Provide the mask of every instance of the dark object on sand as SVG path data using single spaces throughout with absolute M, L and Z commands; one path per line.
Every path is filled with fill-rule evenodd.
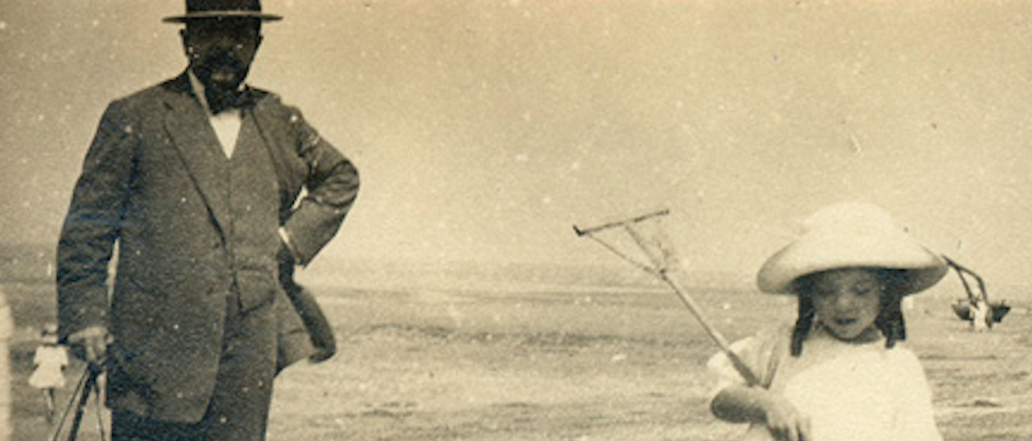
M 287 293 L 294 307 L 299 314 L 308 332 L 316 352 L 310 359 L 313 362 L 319 362 L 329 359 L 335 354 L 337 349 L 332 327 L 312 293 L 304 287 L 295 283 L 285 284 Z
M 990 306 L 990 313 L 987 321 L 990 326 L 994 323 L 1000 323 L 1005 315 L 1010 311 L 1011 306 L 1007 305 L 1005 301 L 991 302 L 988 297 L 988 295 L 984 281 L 980 276 L 971 270 L 961 265 L 944 255 L 941 256 L 950 267 L 954 269 L 961 281 L 967 294 L 967 299 L 959 299 L 951 305 L 953 310 L 960 319 L 966 321 L 970 321 L 974 320 L 974 316 L 973 305 L 977 302 L 984 302 Z M 969 282 L 966 276 L 973 277 L 977 283 L 977 294 Z
M 284 252 L 279 257 L 279 280 L 293 308 L 300 316 L 314 352 L 307 358 L 312 362 L 316 363 L 324 361 L 335 355 L 337 348 L 333 329 L 331 324 L 311 291 L 297 282 L 294 277 L 295 267 L 293 258 Z M 282 364 L 278 368 L 283 368 L 297 360 L 305 345 L 291 344 L 280 344 Z
M 973 318 L 971 304 L 969 300 L 959 299 L 951 305 L 953 310 L 960 319 L 967 321 L 971 321 Z M 1002 301 L 991 304 L 991 318 L 994 323 L 1000 323 L 1005 315 L 1011 310 L 1011 306 Z

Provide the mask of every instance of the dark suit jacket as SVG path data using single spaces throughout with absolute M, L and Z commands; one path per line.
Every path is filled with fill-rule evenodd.
M 61 338 L 94 324 L 110 328 L 115 338 L 110 354 L 123 372 L 148 390 L 147 411 L 152 417 L 172 421 L 195 421 L 205 411 L 218 367 L 226 302 L 236 274 L 226 244 L 230 205 L 214 185 L 220 174 L 211 157 L 222 149 L 185 74 L 112 103 L 104 113 L 77 183 L 58 247 L 58 307 Z M 295 108 L 286 106 L 273 94 L 251 88 L 252 104 L 245 109 L 253 118 L 275 166 L 280 193 L 280 222 L 289 234 L 303 264 L 307 264 L 336 233 L 357 194 L 358 176 L 354 166 L 310 127 Z M 276 256 L 265 256 L 262 261 L 274 262 L 246 276 L 269 281 L 276 296 L 286 299 L 277 281 Z M 113 298 L 109 300 L 104 279 L 117 240 L 119 251 Z M 138 404 L 115 401 L 111 406 L 131 410 Z M 294 202 L 304 187 L 308 195 L 295 206 Z M 290 320 L 300 323 L 295 313 Z

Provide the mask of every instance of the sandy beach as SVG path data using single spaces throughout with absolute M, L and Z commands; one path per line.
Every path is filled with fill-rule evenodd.
M 732 440 L 744 428 L 720 422 L 710 415 L 706 403 L 714 381 L 703 365 L 716 348 L 671 292 L 641 280 L 595 286 L 532 277 L 519 284 L 511 274 L 506 285 L 490 290 L 491 281 L 467 277 L 460 283 L 424 283 L 431 288 L 346 288 L 331 280 L 311 284 L 334 324 L 340 346 L 338 355 L 324 364 L 291 366 L 278 380 L 270 425 L 269 440 Z M 920 355 L 932 386 L 938 424 L 946 440 L 987 441 L 1028 440 L 1032 435 L 1032 321 L 1026 303 L 1016 303 L 1014 312 L 990 333 L 975 333 L 953 315 L 945 299 L 928 297 L 907 313 L 910 346 Z M 53 288 L 44 283 L 7 283 L 6 292 L 19 320 L 13 355 L 15 371 L 15 440 L 45 439 L 48 429 L 41 411 L 42 400 L 24 383 L 31 369 L 35 322 L 52 316 Z M 709 287 L 690 290 L 707 309 L 715 324 L 731 339 L 741 338 L 764 326 L 792 318 L 793 305 L 787 298 Z M 66 398 L 81 366 L 69 368 L 69 388 L 58 395 Z M 83 432 L 96 433 L 95 417 L 87 413 Z

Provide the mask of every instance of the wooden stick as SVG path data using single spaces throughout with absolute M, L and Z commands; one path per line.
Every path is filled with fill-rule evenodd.
M 607 229 L 624 225 L 636 223 L 650 218 L 669 214 L 669 209 L 664 209 L 659 210 L 630 218 L 607 222 L 594 226 L 584 228 L 580 228 L 575 225 L 572 227 L 578 236 L 582 236 Z

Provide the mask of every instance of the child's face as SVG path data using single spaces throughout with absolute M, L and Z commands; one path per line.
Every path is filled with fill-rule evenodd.
M 872 270 L 854 268 L 834 270 L 815 275 L 812 298 L 817 318 L 832 335 L 844 341 L 852 341 L 864 336 L 866 331 L 872 330 L 880 310 L 881 282 Z

